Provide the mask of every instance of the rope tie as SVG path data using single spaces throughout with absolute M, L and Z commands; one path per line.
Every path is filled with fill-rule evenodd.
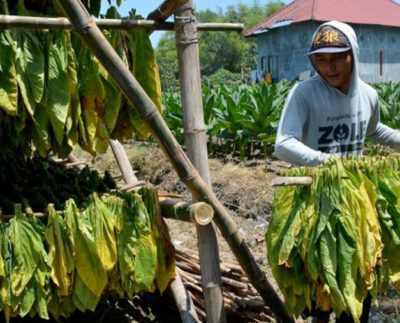
M 175 28 L 179 31 L 183 30 L 185 26 L 189 24 L 196 23 L 196 19 L 193 15 L 193 17 L 189 17 L 185 16 L 186 17 L 180 16 L 176 16 L 175 19 L 177 28 Z M 176 44 L 179 45 L 187 45 L 197 43 L 199 42 L 199 37 L 197 36 L 195 37 L 181 37 L 178 39 L 176 39 Z

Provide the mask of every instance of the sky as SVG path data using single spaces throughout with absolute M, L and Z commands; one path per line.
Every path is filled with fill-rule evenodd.
M 163 3 L 164 0 L 123 0 L 121 5 L 118 10 L 122 16 L 127 15 L 131 8 L 136 8 L 136 13 L 145 17 Z M 224 11 L 229 5 L 245 4 L 250 6 L 254 4 L 256 0 L 217 0 L 219 1 L 211 0 L 193 0 L 197 11 L 209 9 L 216 11 L 220 8 Z M 156 31 L 151 34 L 151 39 L 153 46 L 156 46 L 163 32 L 161 31 Z M 102 11 L 106 10 L 109 6 L 107 0 L 102 0 Z M 291 1 L 289 0 L 285 0 L 282 2 L 288 3 Z M 262 3 L 266 0 L 260 0 L 257 2 Z M 112 0 L 112 4 L 116 4 L 115 0 Z

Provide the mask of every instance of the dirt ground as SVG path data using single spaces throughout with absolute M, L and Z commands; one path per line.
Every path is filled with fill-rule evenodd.
M 232 217 L 239 227 L 241 233 L 260 267 L 266 274 L 271 283 L 275 284 L 268 268 L 264 236 L 267 229 L 271 213 L 271 206 L 274 190 L 270 183 L 280 169 L 287 166 L 286 164 L 275 160 L 258 160 L 246 161 L 241 163 L 228 155 L 225 160 L 217 159 L 209 159 L 209 165 L 213 191 L 228 210 Z M 153 184 L 161 192 L 180 194 L 183 198 L 190 199 L 190 195 L 184 184 L 180 181 L 172 167 L 160 149 L 153 144 L 145 143 L 133 143 L 124 145 L 138 178 Z M 400 322 L 400 293 L 392 288 L 387 295 L 382 295 L 379 300 L 379 304 L 372 305 L 369 322 Z M 197 250 L 196 230 L 195 225 L 173 220 L 167 220 L 168 225 L 172 239 L 175 245 L 184 247 L 193 250 Z M 119 176 L 119 171 L 111 153 L 91 159 L 92 165 L 101 171 L 107 169 L 115 176 Z M 220 259 L 225 260 L 234 260 L 234 255 L 222 236 L 218 233 Z M 158 321 L 156 314 L 154 321 Z

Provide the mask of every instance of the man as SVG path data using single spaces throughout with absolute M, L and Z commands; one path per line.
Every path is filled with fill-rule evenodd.
M 378 96 L 377 92 L 358 77 L 358 64 L 359 48 L 354 30 L 349 25 L 336 21 L 331 21 L 320 26 L 313 35 L 311 44 L 308 54 L 310 61 L 317 73 L 314 77 L 297 84 L 291 91 L 286 101 L 278 129 L 275 147 L 275 156 L 294 165 L 317 166 L 333 155 L 361 155 L 366 137 L 370 138 L 376 143 L 390 146 L 396 150 L 400 150 L 400 133 L 380 123 L 380 114 Z M 365 299 L 363 312 L 359 322 L 367 322 L 371 299 L 370 295 Z M 311 314 L 317 317 L 317 322 L 329 322 L 329 313 L 325 313 L 313 308 Z M 353 321 L 347 313 L 343 313 L 336 322 L 349 322 Z
M 390 146 L 396 150 L 400 150 L 400 133 L 380 123 L 380 114 L 378 96 L 376 91 L 360 79 L 358 73 L 358 64 L 359 48 L 354 30 L 347 24 L 335 21 L 331 21 L 320 26 L 313 35 L 312 42 L 308 55 L 310 61 L 317 73 L 314 77 L 298 84 L 292 89 L 286 102 L 279 124 L 275 146 L 275 156 L 294 165 L 316 166 L 333 155 L 362 155 L 365 137 L 369 137 L 376 143 Z

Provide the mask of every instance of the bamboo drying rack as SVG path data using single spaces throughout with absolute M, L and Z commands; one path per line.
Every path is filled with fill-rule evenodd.
M 289 315 L 282 301 L 255 260 L 240 233 L 237 225 L 212 191 L 207 178 L 208 169 L 206 157 L 191 155 L 192 163 L 179 145 L 151 100 L 132 75 L 107 41 L 95 23 L 104 24 L 104 28 L 117 28 L 121 29 L 144 28 L 150 30 L 173 28 L 164 22 L 170 15 L 175 14 L 174 28 L 177 36 L 179 64 L 181 73 L 180 84 L 185 87 L 182 92 L 184 115 L 194 108 L 192 104 L 184 99 L 189 97 L 201 105 L 194 107 L 199 121 L 202 117 L 202 111 L 197 36 L 197 30 L 230 30 L 243 31 L 243 25 L 221 24 L 197 24 L 194 15 L 194 5 L 192 0 L 166 0 L 155 10 L 148 15 L 147 20 L 153 20 L 149 22 L 127 21 L 98 21 L 91 18 L 80 1 L 74 0 L 58 0 L 69 22 L 62 18 L 56 21 L 40 18 L 47 29 L 58 28 L 65 29 L 72 28 L 82 39 L 121 88 L 128 100 L 132 102 L 156 139 L 181 179 L 193 194 L 193 200 L 207 203 L 215 212 L 214 221 L 227 241 L 249 280 L 273 312 L 278 321 L 287 322 L 294 322 L 294 318 Z M 208 252 L 217 249 L 214 226 L 210 223 L 202 226 L 197 224 L 199 241 L 200 261 L 205 258 L 207 263 L 201 264 L 203 292 L 205 297 L 207 322 L 226 322 L 218 262 L 218 251 Z M 37 20 L 19 19 L 23 17 L 0 16 L 0 25 L 4 28 L 45 28 Z M 204 128 L 191 129 L 188 120 L 184 120 L 188 150 L 205 150 L 201 139 L 204 134 Z M 192 300 L 175 295 L 178 307 L 183 322 L 197 322 L 199 317 L 194 313 Z M 121 166 L 126 158 L 126 153 L 119 157 L 114 153 L 126 183 L 134 186 L 135 178 L 133 173 L 126 169 L 130 165 Z M 179 276 L 171 286 L 176 295 L 185 289 L 179 282 Z M 216 259 L 206 258 L 210 252 Z M 192 78 L 195 65 L 196 79 Z M 186 75 L 184 71 L 189 71 L 191 75 Z M 199 169 L 200 175 L 195 167 Z

